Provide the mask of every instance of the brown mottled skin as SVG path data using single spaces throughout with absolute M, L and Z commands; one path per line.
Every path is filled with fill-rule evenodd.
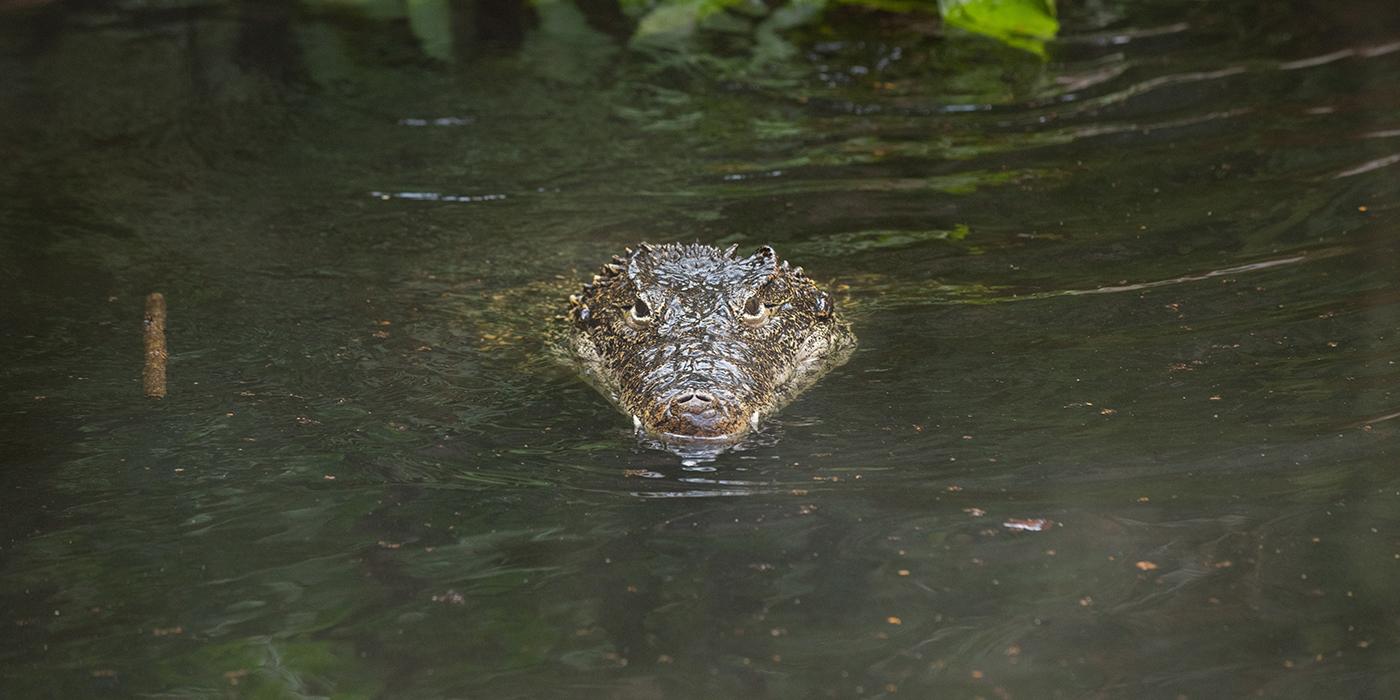
M 830 296 L 765 245 L 746 258 L 708 245 L 642 244 L 607 263 L 580 294 L 570 297 L 569 345 L 584 377 L 633 420 L 638 430 L 669 443 L 731 443 L 758 426 L 760 419 L 784 406 L 829 370 L 847 361 L 856 343 L 848 324 L 837 316 Z

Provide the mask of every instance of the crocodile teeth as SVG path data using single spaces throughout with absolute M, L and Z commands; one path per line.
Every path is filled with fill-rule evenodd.
M 759 411 L 755 411 L 751 416 L 749 420 L 749 424 L 753 430 L 758 430 L 761 415 Z
M 641 431 L 643 425 L 641 420 L 638 416 L 634 414 L 632 418 L 634 425 L 634 429 L 637 431 Z

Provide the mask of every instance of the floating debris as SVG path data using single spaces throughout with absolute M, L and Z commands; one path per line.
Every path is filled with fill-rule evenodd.
M 443 593 L 430 596 L 433 602 L 455 605 L 461 605 L 465 603 L 465 597 L 460 593 L 452 589 L 449 589 Z
M 1013 531 L 1036 532 L 1041 532 L 1046 530 L 1054 525 L 1054 521 L 1043 518 L 1034 518 L 1026 519 L 1012 518 L 1003 522 L 1003 527 Z
M 145 361 L 143 369 L 143 389 L 146 397 L 158 399 L 165 397 L 167 393 L 166 366 L 168 359 L 165 331 L 167 310 L 164 295 L 158 292 L 153 292 L 146 297 L 144 321 L 144 335 Z
M 723 176 L 723 180 L 728 181 L 738 181 L 759 178 L 771 178 L 782 177 L 785 173 L 781 170 L 771 170 L 771 171 L 752 173 L 734 173 Z
M 507 199 L 507 195 L 503 194 L 467 195 L 458 195 L 433 192 L 402 191 L 398 192 L 371 191 L 369 196 L 382 200 L 398 199 L 416 201 L 448 202 L 461 203 L 475 203 L 491 201 L 499 201 Z

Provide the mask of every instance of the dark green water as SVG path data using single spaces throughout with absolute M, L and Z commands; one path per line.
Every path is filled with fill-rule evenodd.
M 793 36 L 801 51 L 758 71 L 741 34 L 684 57 L 629 52 L 609 12 L 554 2 L 517 18 L 458 2 L 447 61 L 430 59 L 406 24 L 273 3 L 86 3 L 0 10 L 0 452 L 0 697 L 346 697 L 355 698 L 1245 697 L 1393 698 L 1400 690 L 1400 9 L 1380 0 L 1336 3 L 1067 2 L 1047 61 L 985 40 L 929 36 L 927 23 L 854 14 Z M 546 355 L 541 336 L 573 283 L 614 252 L 641 239 L 769 244 L 838 286 L 862 343 L 855 357 L 766 425 L 762 443 L 694 469 L 637 443 L 625 418 Z M 169 298 L 170 396 L 160 402 L 140 396 L 142 297 L 154 290 Z M 1014 531 L 1015 518 L 1053 520 L 1043 532 Z

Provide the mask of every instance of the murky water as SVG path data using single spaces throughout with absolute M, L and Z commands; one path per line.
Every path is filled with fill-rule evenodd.
M 1400 694 L 1400 147 L 1400 11 L 1378 0 L 1342 3 L 1068 3 L 1047 61 L 985 40 L 931 37 L 927 23 L 856 15 L 800 33 L 796 55 L 758 70 L 741 40 L 682 57 L 629 52 L 606 11 L 558 3 L 454 24 L 448 52 L 402 24 L 274 3 L 45 8 L 0 13 L 0 346 L 5 359 L 0 445 L 0 693 L 7 697 L 1081 697 L 1394 697 Z M 695 467 L 636 443 L 626 418 L 548 357 L 543 334 L 571 286 L 611 254 L 641 239 L 771 245 L 838 289 L 862 343 L 856 356 L 768 424 L 759 443 Z M 153 290 L 169 299 L 170 393 L 162 402 L 140 396 L 142 297 Z

